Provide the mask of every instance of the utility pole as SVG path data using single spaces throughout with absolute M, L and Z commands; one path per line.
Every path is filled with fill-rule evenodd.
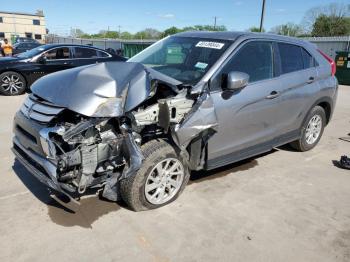
M 216 30 L 217 18 L 218 17 L 214 16 L 214 32 Z
M 118 25 L 118 33 L 120 40 L 121 38 L 121 27 L 122 26 Z
M 264 17 L 265 9 L 265 0 L 263 0 L 262 7 L 261 17 L 260 26 L 260 32 L 262 32 L 263 28 Z

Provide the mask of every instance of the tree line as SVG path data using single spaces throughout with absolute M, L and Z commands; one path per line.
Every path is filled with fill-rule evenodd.
M 96 34 L 90 34 L 84 33 L 81 29 L 77 29 L 73 28 L 70 34 L 72 37 L 85 38 L 99 38 L 122 39 L 160 39 L 170 35 L 182 32 L 189 31 L 227 31 L 227 28 L 223 25 L 211 26 L 213 25 L 194 25 L 196 26 L 191 26 L 180 28 L 174 26 L 162 31 L 152 28 L 147 28 L 134 34 L 126 31 L 121 32 L 115 31 L 101 30 Z
M 283 35 L 302 37 L 303 36 L 339 36 L 350 35 L 350 4 L 345 4 L 333 3 L 328 5 L 315 7 L 308 10 L 305 14 L 300 24 L 290 22 L 273 27 L 267 32 Z M 120 32 L 116 31 L 102 30 L 96 34 L 89 34 L 85 33 L 80 29 L 71 29 L 71 37 L 86 38 L 99 38 L 122 39 L 160 39 L 173 34 L 186 31 L 227 31 L 226 26 L 222 25 L 215 26 L 209 25 L 194 25 L 196 26 L 191 26 L 180 28 L 174 26 L 162 31 L 152 28 L 148 28 L 133 34 L 127 31 Z M 245 31 L 259 32 L 259 27 L 251 27 Z

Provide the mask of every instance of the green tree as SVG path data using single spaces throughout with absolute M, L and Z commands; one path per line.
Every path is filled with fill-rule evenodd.
M 115 39 L 119 38 L 119 33 L 115 31 L 107 31 L 104 36 L 106 38 Z
M 292 36 L 298 36 L 302 34 L 303 32 L 301 26 L 298 25 L 290 22 L 288 23 L 276 26 L 271 29 L 271 32 L 274 33 L 281 35 Z
M 313 25 L 313 28 L 311 34 L 313 36 L 341 36 L 350 34 L 350 18 L 348 17 L 341 17 L 333 15 L 329 16 L 323 14 L 319 16 L 318 16 Z
M 260 32 L 260 28 L 258 27 L 252 26 L 254 27 L 250 27 L 247 31 L 252 32 Z M 263 27 L 262 32 L 265 32 L 265 30 Z
M 83 35 L 85 34 L 81 29 L 77 28 L 71 28 L 70 32 L 70 36 L 72 37 L 76 37 L 79 38 Z
M 134 36 L 130 33 L 126 31 L 125 31 L 121 33 L 120 38 L 123 39 L 132 39 L 133 37 Z
M 162 33 L 162 37 L 164 37 L 175 34 L 181 32 L 182 32 L 182 30 L 174 26 L 172 27 L 171 27 L 163 31 L 165 32 Z
M 310 9 L 306 12 L 302 20 L 301 25 L 305 34 L 311 34 L 314 28 L 315 23 L 318 18 L 318 22 L 320 23 L 320 20 L 324 20 L 320 24 L 326 24 L 330 22 L 330 20 L 336 21 L 335 17 L 336 18 L 345 18 L 350 16 L 350 4 L 338 3 L 331 3 L 331 4 L 323 6 L 317 6 Z M 324 15 L 328 17 L 332 17 L 332 19 L 319 18 L 319 17 L 323 15 Z

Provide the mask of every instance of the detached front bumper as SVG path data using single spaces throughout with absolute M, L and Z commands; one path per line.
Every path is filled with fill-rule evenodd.
M 53 193 L 60 193 L 67 197 L 72 202 L 76 205 L 79 205 L 79 202 L 74 199 L 70 194 L 68 190 L 64 188 L 65 186 L 58 182 L 56 176 L 56 166 L 47 159 L 37 154 L 32 151 L 27 149 L 19 143 L 18 137 L 14 137 L 12 151 L 16 157 L 17 160 L 37 179 L 42 183 L 47 186 L 55 192 Z M 65 206 L 71 209 L 75 209 L 63 202 L 54 195 L 51 195 L 56 201 Z

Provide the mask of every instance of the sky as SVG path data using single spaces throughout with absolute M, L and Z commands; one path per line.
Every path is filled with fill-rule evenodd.
M 100 30 L 118 31 L 120 25 L 121 31 L 128 31 L 134 33 L 146 28 L 152 28 L 163 30 L 172 26 L 182 27 L 200 24 L 213 24 L 215 15 L 217 19 L 217 24 L 226 26 L 228 30 L 244 31 L 253 26 L 259 26 L 262 0 L 150 0 L 115 1 L 109 0 L 98 1 L 82 0 L 12 0 L 6 5 L 6 10 L 2 7 L 3 11 L 26 12 L 34 13 L 38 9 L 44 10 L 47 27 L 51 33 L 62 35 L 68 35 L 71 28 L 78 28 L 87 33 L 96 33 Z M 300 23 L 306 11 L 310 8 L 335 2 L 334 0 L 266 0 L 264 27 L 267 31 L 274 26 L 289 22 Z M 346 3 L 346 0 L 339 3 Z

